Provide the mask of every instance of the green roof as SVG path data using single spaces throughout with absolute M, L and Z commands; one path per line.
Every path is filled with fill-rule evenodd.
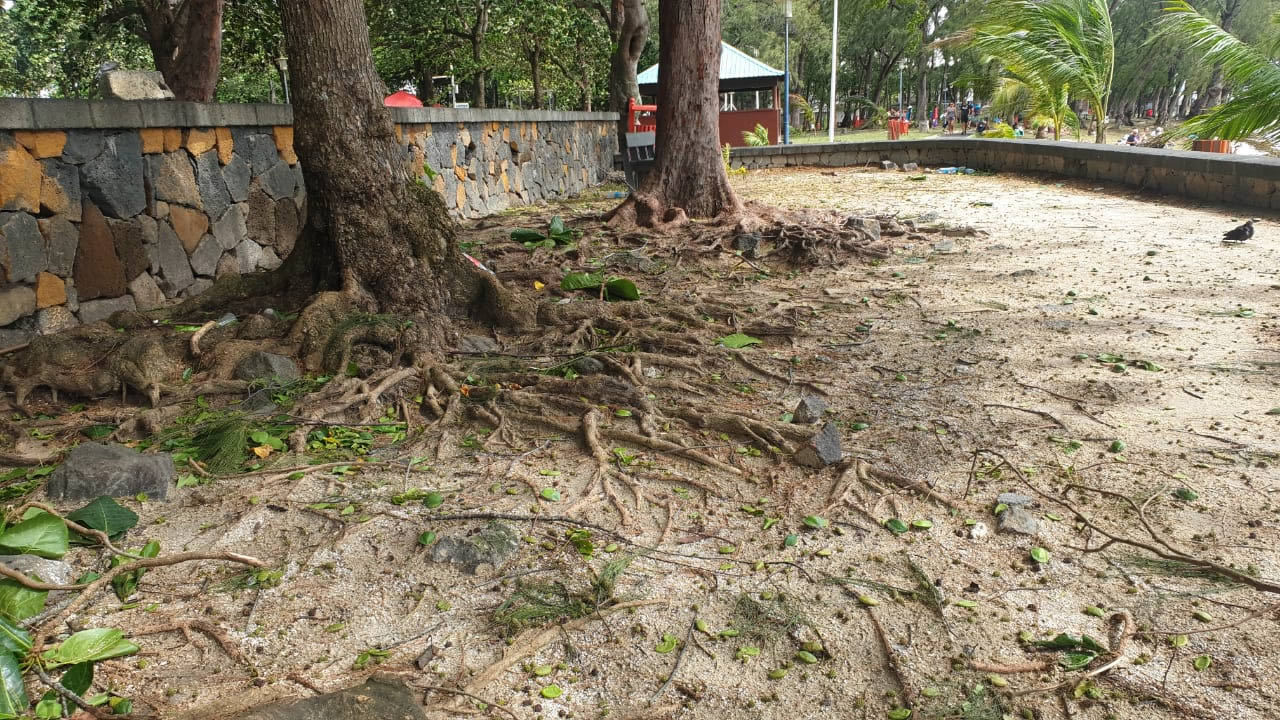
M 772 86 L 774 82 L 784 77 L 783 71 L 774 68 L 750 56 L 727 43 L 722 42 L 719 77 L 723 90 L 751 89 L 751 81 L 760 81 L 757 86 L 761 89 Z M 656 64 L 642 71 L 637 78 L 639 85 L 656 87 L 658 79 L 658 65 Z

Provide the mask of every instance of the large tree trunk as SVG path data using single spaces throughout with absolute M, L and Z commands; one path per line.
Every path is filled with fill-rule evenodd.
M 618 138 L 621 147 L 625 148 L 624 142 L 628 119 L 626 112 L 629 99 L 634 98 L 638 100 L 640 96 L 637 79 L 637 65 L 648 36 L 649 22 L 644 0 L 611 0 L 608 22 L 613 42 L 608 83 L 609 91 L 609 109 L 620 114 Z
M 224 0 L 191 0 L 175 5 L 166 0 L 146 0 L 137 7 L 143 18 L 154 62 L 178 100 L 209 102 L 213 100 L 219 74 L 221 50 L 221 28 Z
M 346 296 L 366 311 L 444 316 L 485 315 L 498 320 L 499 292 L 495 279 L 472 266 L 460 253 L 453 224 L 438 194 L 412 182 L 406 154 L 395 138 L 389 112 L 381 103 L 386 90 L 373 65 L 363 6 L 360 0 L 284 0 L 280 3 L 290 64 L 296 151 L 302 165 L 308 197 L 308 221 L 294 253 L 313 258 L 309 279 L 318 280 L 321 290 L 340 284 Z
M 721 2 L 716 0 L 694 3 L 683 0 L 659 0 L 659 74 L 655 164 L 640 190 L 667 208 L 680 208 L 690 217 L 707 218 L 741 210 L 742 205 L 729 184 L 718 141 L 718 86 L 721 46 Z
M 534 40 L 531 48 L 528 52 L 527 56 L 531 69 L 531 75 L 533 90 L 533 109 L 542 109 L 542 83 L 541 68 L 542 50 L 540 41 Z

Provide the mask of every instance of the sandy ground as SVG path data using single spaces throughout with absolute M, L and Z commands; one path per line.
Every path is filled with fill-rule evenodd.
M 198 648 L 177 634 L 143 637 L 144 657 L 107 662 L 102 674 L 144 708 L 227 717 L 240 707 L 352 685 L 373 670 L 396 672 L 414 686 L 464 687 L 520 718 L 881 718 L 910 700 L 916 718 L 1267 718 L 1275 715 L 1280 663 L 1274 596 L 1219 579 L 1193 579 L 1154 569 L 1135 549 L 1114 545 L 1077 524 L 1076 511 L 1117 535 L 1152 542 L 1121 499 L 1062 488 L 1071 483 L 1106 489 L 1141 504 L 1156 534 L 1184 551 L 1264 577 L 1280 578 L 1279 449 L 1280 365 L 1280 223 L 1266 215 L 1249 245 L 1225 247 L 1215 239 L 1247 213 L 1053 179 L 933 175 L 917 182 L 900 173 L 789 170 L 755 173 L 733 181 L 745 197 L 789 207 L 821 206 L 976 228 L 979 234 L 901 239 L 891 260 L 763 276 L 747 265 L 682 270 L 681 279 L 744 308 L 789 307 L 802 332 L 748 351 L 760 365 L 798 382 L 783 383 L 735 366 L 716 380 L 735 386 L 734 409 L 773 419 L 795 407 L 803 379 L 824 387 L 848 456 L 930 486 L 957 509 L 899 489 L 717 448 L 707 451 L 751 471 L 749 480 L 722 477 L 668 454 L 638 452 L 647 502 L 621 534 L 645 547 L 658 543 L 672 513 L 665 545 L 639 554 L 618 583 L 618 598 L 644 604 L 580 620 L 480 687 L 474 678 L 507 648 L 492 613 L 518 582 L 543 579 L 583 587 L 605 562 L 635 548 L 597 532 L 595 557 L 584 561 L 553 523 L 512 523 L 527 541 L 502 567 L 481 566 L 475 575 L 431 561 L 415 540 L 427 528 L 443 536 L 478 531 L 485 522 L 431 522 L 432 514 L 484 510 L 528 514 L 534 488 L 555 484 L 569 505 L 587 482 L 588 470 L 573 438 L 529 437 L 526 454 L 457 447 L 422 472 L 313 473 L 300 480 L 226 482 L 176 492 L 167 503 L 132 504 L 167 550 L 214 547 L 259 555 L 283 572 L 278 586 L 262 591 L 219 589 L 234 571 L 214 564 L 152 571 L 132 609 L 103 598 L 86 620 L 137 629 L 196 616 L 220 626 L 245 653 L 251 671 L 197 635 Z M 1033 491 L 985 449 L 1006 458 L 1041 492 L 1030 509 L 1039 522 L 1038 537 L 995 533 L 997 494 Z M 1119 652 L 1078 671 L 1055 667 L 1062 654 L 1035 651 L 1019 635 L 1045 639 L 1060 633 L 1087 634 Z M 442 490 L 447 502 L 437 510 L 387 500 L 413 486 Z M 474 701 L 428 693 L 431 717 L 476 715 Z M 1048 669 L 1021 673 L 972 670 L 971 662 L 1022 664 L 1044 659 Z M 1141 632 L 1116 649 L 1109 619 L 1128 613 Z M 913 563 L 931 580 L 941 604 L 892 589 L 918 589 Z M 602 499 L 579 517 L 613 529 L 619 520 Z M 897 535 L 879 524 L 892 517 L 933 525 Z M 352 669 L 362 650 L 387 649 L 382 665 Z M 881 623 L 899 672 L 891 671 L 874 623 Z M 801 523 L 810 514 L 831 521 L 816 531 Z M 785 621 L 776 624 L 742 611 L 753 607 Z M 552 700 L 539 692 L 553 682 L 564 692 Z M 1046 564 L 1030 559 L 1032 547 L 1049 552 Z M 1173 647 L 1173 632 L 1187 632 L 1186 645 Z M 814 664 L 796 659 L 807 642 Z

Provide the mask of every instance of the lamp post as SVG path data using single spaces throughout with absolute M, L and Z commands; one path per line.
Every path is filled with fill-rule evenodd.
M 793 0 L 785 0 L 784 7 L 784 101 L 783 128 L 783 144 L 790 144 L 789 138 L 790 124 L 790 105 L 789 98 L 790 94 L 789 50 L 789 33 L 790 25 L 793 14 Z
M 276 64 L 281 74 L 286 104 L 291 104 L 288 74 L 288 62 L 287 57 L 283 56 L 276 59 Z
M 838 17 L 838 0 L 833 3 L 833 19 L 831 65 L 831 72 L 829 102 L 829 126 L 828 130 L 829 142 L 835 143 L 835 117 L 837 61 Z
M 898 93 L 899 116 L 902 117 L 903 107 L 903 71 L 907 61 L 904 59 L 900 60 L 898 64 L 899 70 L 899 95 Z

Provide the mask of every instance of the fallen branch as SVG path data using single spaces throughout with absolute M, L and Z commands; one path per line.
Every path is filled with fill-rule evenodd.
M 189 637 L 189 633 L 194 630 L 198 630 L 213 639 L 231 659 L 244 664 L 249 664 L 240 650 L 220 628 L 210 622 L 198 619 L 194 620 L 177 621 L 164 625 L 130 632 L 130 636 L 141 636 L 157 634 L 175 631 L 181 631 Z
M 971 659 L 969 663 L 970 668 L 977 671 L 1004 674 L 1031 673 L 1044 671 L 1052 667 L 1052 663 L 1046 660 L 1041 660 L 1010 664 L 990 663 Z
M 692 635 L 696 627 L 696 612 L 695 617 L 691 619 L 685 638 L 678 651 L 672 671 L 668 675 L 666 679 L 653 695 L 649 698 L 648 703 L 651 706 L 662 694 L 671 683 L 678 672 L 680 668 L 686 651 L 691 642 Z
M 439 692 L 463 696 L 470 698 L 488 707 L 492 707 L 501 711 L 515 720 L 519 720 L 517 715 L 509 709 L 486 700 L 478 696 L 466 691 L 432 685 L 423 688 L 430 692 Z
M 866 606 L 865 610 L 873 625 L 885 656 L 889 668 L 897 680 L 902 690 L 902 698 L 904 707 L 913 710 L 916 704 L 916 698 L 915 693 L 907 679 L 907 675 L 898 660 L 896 652 L 891 643 L 883 626 L 870 606 Z M 846 594 L 850 594 L 846 588 Z

